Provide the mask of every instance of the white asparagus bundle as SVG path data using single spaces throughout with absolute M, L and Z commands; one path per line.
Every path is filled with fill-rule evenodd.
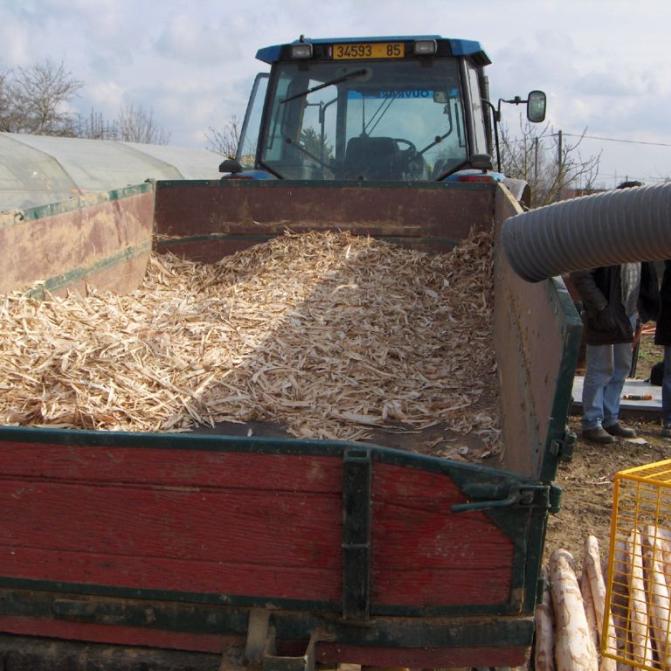
M 648 630 L 648 613 L 643 564 L 641 540 L 641 532 L 633 528 L 626 543 L 626 549 L 628 572 L 629 604 L 628 616 L 631 635 L 631 653 L 634 660 L 639 663 L 651 666 L 653 661 L 652 646 Z
M 554 618 L 547 570 L 544 566 L 542 570 L 543 584 L 543 590 L 541 603 L 536 607 L 535 616 L 535 625 L 536 631 L 535 640 L 534 659 L 536 671 L 554 671 L 555 667 L 554 660 Z
M 601 568 L 601 559 L 598 541 L 596 537 L 590 534 L 585 541 L 584 566 L 584 572 L 587 576 L 589 583 L 596 621 L 599 643 L 602 636 L 606 611 L 606 587 Z M 606 645 L 602 646 L 610 653 L 616 653 L 616 634 L 612 616 L 609 612 Z M 609 657 L 602 656 L 600 663 L 600 671 L 615 671 L 616 667 L 615 660 Z
M 671 590 L 671 530 L 658 526 L 657 529 L 658 534 L 657 537 L 662 549 L 662 556 L 664 568 L 664 573 L 667 585 Z
M 623 657 L 629 657 L 630 653 L 629 641 L 627 637 L 628 629 L 628 606 L 629 608 L 628 581 L 629 571 L 627 562 L 626 543 L 622 540 L 616 540 L 613 566 L 613 579 L 611 605 L 614 625 L 617 637 L 617 653 Z M 618 660 L 616 665 L 617 671 L 632 671 L 632 667 Z
M 589 579 L 584 568 L 579 581 L 580 590 L 583 600 L 586 618 L 588 625 L 594 644 L 596 650 L 599 650 L 599 637 L 597 619 Z
M 550 556 L 550 568 L 551 587 L 556 627 L 555 660 L 557 671 L 597 671 L 598 667 L 597 653 L 591 636 L 586 618 L 583 601 L 575 572 L 572 567 L 573 556 L 566 550 L 558 549 Z
M 651 625 L 655 640 L 657 653 L 662 668 L 666 670 L 671 669 L 671 638 L 669 634 L 669 628 L 671 624 L 670 596 L 664 573 L 663 549 L 658 536 L 657 527 L 650 525 L 645 529 L 644 544 L 644 566 Z

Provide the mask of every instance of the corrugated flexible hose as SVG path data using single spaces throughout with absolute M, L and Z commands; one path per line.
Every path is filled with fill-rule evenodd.
M 616 190 L 560 202 L 509 218 L 503 225 L 502 242 L 509 261 L 517 274 L 527 281 L 533 282 L 574 271 L 638 261 L 655 261 L 671 259 L 671 183 L 659 185 Z

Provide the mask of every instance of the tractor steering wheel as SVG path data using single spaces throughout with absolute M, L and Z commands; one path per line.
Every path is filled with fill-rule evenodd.
M 394 142 L 398 144 L 408 145 L 406 149 L 399 149 L 401 158 L 401 164 L 403 172 L 410 177 L 415 178 L 421 178 L 424 170 L 424 161 L 421 154 L 417 149 L 416 145 L 412 141 L 401 138 L 394 138 Z
M 404 144 L 408 146 L 408 148 L 401 151 L 408 152 L 418 153 L 416 146 L 412 141 L 406 139 L 400 138 L 394 138 L 394 142 Z

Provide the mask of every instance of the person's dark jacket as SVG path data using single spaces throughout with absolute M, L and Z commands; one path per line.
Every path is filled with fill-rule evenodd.
M 621 275 L 621 265 L 571 273 L 571 280 L 583 303 L 584 338 L 587 345 L 602 345 L 632 342 L 634 338 L 634 330 L 626 313 L 622 300 Z M 642 323 L 656 318 L 659 305 L 659 295 L 657 275 L 653 263 L 643 262 L 641 270 L 641 280 L 638 304 L 639 319 Z
M 665 346 L 671 346 L 671 260 L 666 260 L 660 295 L 660 308 L 655 331 L 655 344 Z

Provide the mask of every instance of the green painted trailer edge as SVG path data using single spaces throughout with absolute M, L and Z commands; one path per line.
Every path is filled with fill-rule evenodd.
M 571 297 L 563 282 L 554 278 L 547 282 L 549 298 L 555 309 L 563 316 L 563 326 L 564 346 L 555 391 L 552 410 L 552 415 L 545 447 L 545 452 L 539 479 L 543 482 L 549 482 L 555 479 L 558 464 L 562 457 L 562 449 L 566 440 L 566 422 L 571 405 L 573 381 L 579 354 L 582 332 L 582 322 Z
M 121 262 L 129 260 L 151 252 L 151 241 L 140 245 L 126 247 L 118 253 L 100 260 L 89 266 L 81 268 L 77 268 L 60 275 L 52 277 L 42 282 L 37 283 L 25 293 L 30 298 L 42 299 L 47 292 L 54 292 L 74 282 L 83 280 L 99 272 L 115 266 Z
M 148 181 L 138 185 L 134 185 L 97 194 L 90 194 L 81 198 L 75 196 L 69 200 L 40 206 L 24 210 L 12 211 L 3 213 L 6 217 L 14 213 L 14 222 L 6 222 L 0 223 L 1 227 L 19 224 L 24 221 L 35 221 L 40 219 L 78 210 L 106 202 L 113 201 L 146 193 L 154 189 L 154 181 Z
M 495 480 L 513 481 L 523 485 L 535 485 L 536 481 L 513 472 L 478 464 L 452 461 L 444 458 L 410 452 L 368 443 L 331 440 L 315 440 L 295 438 L 217 435 L 210 434 L 103 431 L 72 429 L 57 429 L 38 427 L 0 426 L 0 450 L 4 441 L 11 441 L 97 447 L 126 447 L 144 449 L 191 449 L 226 452 L 231 451 L 271 454 L 281 454 L 341 457 L 346 449 L 370 449 L 375 460 L 394 465 L 413 466 L 429 471 L 452 474 L 455 468 L 466 473 L 485 475 Z
M 279 598 L 268 596 L 249 597 L 219 593 L 195 593 L 170 590 L 144 589 L 82 583 L 14 578 L 0 578 L 0 591 L 5 590 L 51 593 L 55 598 L 93 597 L 97 600 L 107 598 L 129 600 L 142 600 L 145 604 L 166 602 L 189 605 L 195 608 L 229 607 L 246 608 L 267 608 L 273 610 L 288 610 L 296 612 L 317 613 L 330 617 L 338 616 L 342 611 L 342 603 Z M 376 621 L 378 617 L 436 618 L 472 616 L 473 617 L 514 616 L 520 614 L 506 602 L 487 606 L 459 605 L 444 607 L 433 607 L 413 608 L 405 606 L 372 606 L 371 611 L 371 621 Z M 0 607 L 0 613 L 16 615 L 18 613 L 5 613 Z M 38 616 L 39 612 L 35 611 L 27 614 Z
M 546 283 L 549 300 L 563 321 L 564 344 L 552 407 L 552 415 L 548 430 L 540 476 L 540 482 L 550 485 L 554 479 L 561 456 L 562 447 L 567 439 L 566 432 L 566 423 L 571 403 L 572 385 L 578 358 L 583 324 L 563 281 L 553 278 Z M 541 538 L 540 543 L 530 544 L 526 559 L 526 572 L 528 583 L 526 594 L 525 610 L 532 611 L 542 594 L 541 583 L 541 569 L 547 524 L 547 512 L 534 514 L 529 532 L 529 538 Z M 551 512 L 558 513 L 561 490 L 553 484 L 549 493 L 552 499 L 547 502 Z
M 271 616 L 279 638 L 285 640 L 306 640 L 314 630 L 321 629 L 333 634 L 339 644 L 418 648 L 440 648 L 482 646 L 502 647 L 530 645 L 533 634 L 533 617 L 475 617 L 471 619 L 439 617 L 433 618 L 377 617 L 363 626 L 357 621 L 348 621 L 309 612 L 299 612 L 278 608 L 271 610 Z M 250 609 L 236 606 L 218 607 L 158 601 L 121 602 L 114 599 L 77 600 L 62 594 L 54 595 L 49 592 L 16 590 L 1 590 L 0 595 L 0 615 L 36 616 L 43 618 L 59 617 L 83 623 L 114 624 L 121 621 L 127 626 L 187 633 L 246 636 Z

